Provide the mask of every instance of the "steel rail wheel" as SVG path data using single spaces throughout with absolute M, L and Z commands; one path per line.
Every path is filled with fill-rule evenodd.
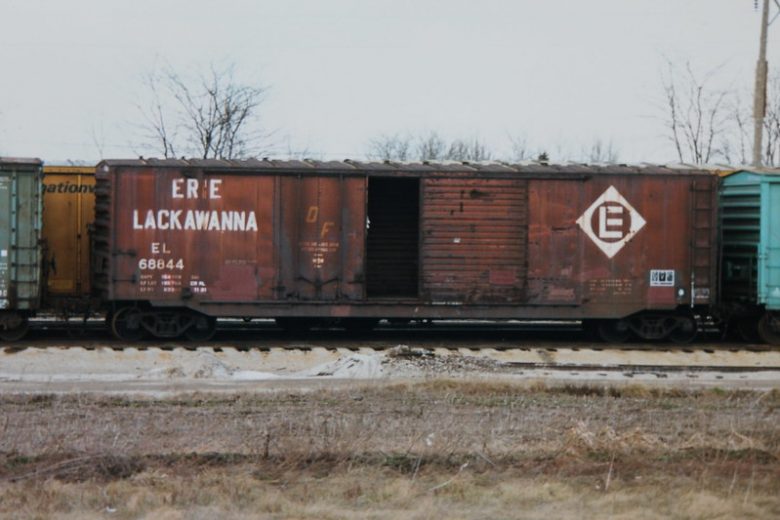
M 780 313 L 767 311 L 758 322 L 758 333 L 762 340 L 767 343 L 773 345 L 780 346 Z
M 27 318 L 19 315 L 19 319 L 11 328 L 0 329 L 0 339 L 6 341 L 12 342 L 13 341 L 17 341 L 23 338 L 29 329 L 29 322 Z
M 678 324 L 669 334 L 668 339 L 674 343 L 681 344 L 687 344 L 692 342 L 696 337 L 698 333 L 698 325 L 694 317 L 690 316 L 681 316 L 677 318 Z
M 752 316 L 738 318 L 736 324 L 736 328 L 740 339 L 745 342 L 752 343 L 759 343 L 762 339 L 759 334 L 758 329 L 758 318 Z
M 111 321 L 111 331 L 116 338 L 127 341 L 137 341 L 143 338 L 147 334 L 142 324 L 142 314 L 141 310 L 135 307 L 125 307 L 116 311 L 113 315 Z
M 213 338 L 217 330 L 215 318 L 203 315 L 197 314 L 192 316 L 192 324 L 185 330 L 184 334 L 187 339 L 193 341 L 207 341 Z
M 597 330 L 598 336 L 604 341 L 608 343 L 622 343 L 627 341 L 631 336 L 631 329 L 627 320 L 621 320 L 602 320 L 598 323 Z

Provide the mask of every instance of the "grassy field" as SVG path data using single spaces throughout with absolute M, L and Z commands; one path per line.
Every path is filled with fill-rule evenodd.
M 614 388 L 525 386 L 499 383 L 436 380 L 411 384 L 375 384 L 317 393 L 299 391 L 231 396 L 200 395 L 161 400 L 74 396 L 0 396 L 0 518 L 356 518 L 779 518 L 780 510 L 780 392 L 681 391 L 635 387 Z

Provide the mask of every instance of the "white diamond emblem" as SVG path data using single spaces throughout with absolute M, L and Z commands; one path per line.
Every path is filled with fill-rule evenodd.
M 610 186 L 585 212 L 576 222 L 587 236 L 603 251 L 608 258 L 614 257 L 644 226 L 647 222 L 642 217 L 617 190 L 614 186 Z

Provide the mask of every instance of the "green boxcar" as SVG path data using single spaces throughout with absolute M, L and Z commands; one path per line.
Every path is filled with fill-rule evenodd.
M 42 287 L 42 244 L 41 240 L 42 218 L 42 162 L 36 159 L 0 158 L 0 340 L 13 340 L 21 338 L 27 330 L 28 319 L 40 306 Z
M 761 170 L 757 171 L 742 170 L 733 173 L 722 180 L 720 199 L 721 209 L 722 256 L 722 297 L 725 304 L 732 306 L 740 317 L 739 325 L 743 330 L 755 325 L 761 338 L 768 343 L 780 344 L 780 170 Z

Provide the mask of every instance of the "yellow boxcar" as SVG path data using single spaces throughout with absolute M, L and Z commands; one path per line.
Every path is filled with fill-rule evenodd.
M 47 250 L 48 282 L 48 294 L 52 299 L 88 297 L 90 291 L 90 235 L 89 230 L 94 221 L 95 211 L 95 170 L 94 166 L 44 165 L 44 199 L 43 236 Z

